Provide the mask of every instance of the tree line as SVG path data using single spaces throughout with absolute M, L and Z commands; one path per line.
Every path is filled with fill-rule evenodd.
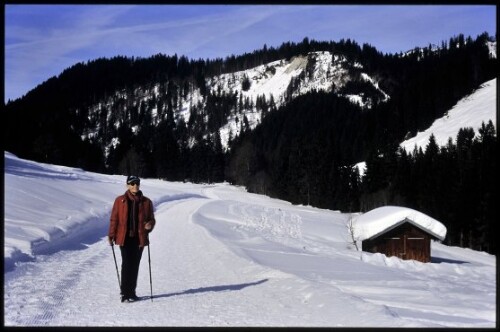
M 362 178 L 359 199 L 359 210 L 364 211 L 383 205 L 399 205 L 413 208 L 427 214 L 444 223 L 447 228 L 446 244 L 486 251 L 495 254 L 499 252 L 495 235 L 495 222 L 500 217 L 496 207 L 498 188 L 498 139 L 491 119 L 487 124 L 483 123 L 477 134 L 469 127 L 460 128 L 454 143 L 450 137 L 446 146 L 438 147 L 435 138 L 432 134 L 424 151 L 420 148 L 416 148 L 410 153 L 395 144 L 390 145 L 371 154 L 366 162 L 366 172 Z
M 183 56 L 156 55 L 149 58 L 128 58 L 119 56 L 111 59 L 98 59 L 75 65 L 45 82 L 20 99 L 8 102 L 5 111 L 5 149 L 27 159 L 82 168 L 103 173 L 128 174 L 132 172 L 145 177 L 154 177 L 174 181 L 213 182 L 227 181 L 245 186 L 251 191 L 278 197 L 292 202 L 348 211 L 364 210 L 391 201 L 404 203 L 434 213 L 427 205 L 433 203 L 415 194 L 383 185 L 396 180 L 376 168 L 379 151 L 388 146 L 393 146 L 427 127 L 480 84 L 495 77 L 497 60 L 489 56 L 486 44 L 491 38 L 485 33 L 474 39 L 460 35 L 452 38 L 438 50 L 431 47 L 413 50 L 406 54 L 382 54 L 368 44 L 361 46 L 349 39 L 338 42 L 319 42 L 305 38 L 301 43 L 284 43 L 278 48 L 266 47 L 248 54 L 212 60 L 190 60 Z M 243 70 L 274 61 L 315 51 L 328 51 L 362 64 L 364 72 L 378 79 L 379 85 L 391 98 L 382 103 L 380 93 L 358 77 L 336 92 L 377 97 L 371 110 L 361 109 L 336 93 L 314 91 L 292 99 L 293 90 L 299 82 L 291 81 L 287 103 L 277 109 L 274 100 L 259 96 L 256 101 L 245 98 L 237 91 L 210 90 L 206 80 L 211 76 Z M 472 245 L 482 241 L 481 235 L 467 228 L 450 228 L 451 242 Z M 229 138 L 230 148 L 227 152 L 222 148 L 220 130 L 232 116 L 236 119 L 240 134 Z M 250 110 L 262 112 L 262 123 L 251 131 L 245 113 Z M 366 160 L 368 166 L 367 177 L 363 180 L 351 165 Z M 406 161 L 411 169 L 420 167 L 421 162 L 412 162 L 412 156 Z M 241 88 L 250 89 L 251 81 L 244 76 Z M 178 113 L 187 107 L 190 115 L 186 120 Z M 481 201 L 484 210 L 488 210 L 488 200 Z M 381 184 L 375 181 L 376 176 L 385 179 Z M 199 100 L 188 100 L 199 92 Z M 490 216 L 485 212 L 481 216 L 486 220 Z M 463 176 L 469 169 L 465 168 L 460 171 Z M 380 201 L 380 197 L 390 197 L 385 201 Z

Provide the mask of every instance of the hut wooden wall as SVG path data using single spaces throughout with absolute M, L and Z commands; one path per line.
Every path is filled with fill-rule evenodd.
M 406 222 L 397 227 L 376 237 L 362 242 L 362 250 L 365 251 L 375 253 L 377 252 L 382 253 L 389 257 L 394 256 L 407 260 L 415 260 L 423 262 L 430 262 L 431 257 L 430 246 L 431 235 L 410 223 Z

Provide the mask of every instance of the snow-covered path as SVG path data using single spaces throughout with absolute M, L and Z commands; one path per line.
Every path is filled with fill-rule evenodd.
M 105 238 L 112 199 L 123 192 L 123 177 L 90 173 L 78 169 L 34 163 L 6 154 L 6 178 L 5 259 L 9 262 L 4 273 L 4 326 L 149 326 L 374 327 L 496 327 L 496 257 L 485 253 L 432 243 L 432 263 L 423 263 L 357 251 L 350 243 L 346 223 L 350 215 L 334 211 L 294 205 L 287 202 L 249 193 L 241 188 L 226 184 L 200 185 L 143 179 L 141 188 L 155 202 L 157 225 L 151 236 L 151 255 L 154 298 L 151 302 L 147 249 L 143 254 L 139 275 L 137 294 L 145 299 L 136 303 L 120 303 L 119 287 L 111 249 Z M 120 249 L 115 246 L 117 261 L 121 263 Z
M 450 319 L 453 324 L 469 324 L 471 319 L 460 320 L 456 312 L 466 315 L 471 309 L 465 301 L 458 307 L 445 308 L 452 299 L 449 291 L 443 293 L 445 307 L 436 309 L 444 314 L 442 318 L 424 313 L 433 305 L 417 303 L 407 297 L 436 299 L 435 286 L 444 287 L 442 274 L 437 273 L 435 283 L 429 283 L 427 274 L 422 279 L 416 272 L 397 269 L 388 272 L 386 266 L 377 266 L 380 261 L 371 257 L 372 265 L 359 260 L 359 254 L 351 255 L 310 243 L 310 252 L 304 245 L 301 252 L 293 250 L 293 238 L 279 237 L 276 228 L 273 236 L 267 237 L 267 244 L 256 243 L 248 227 L 263 230 L 267 226 L 248 223 L 259 206 L 259 198 L 245 202 L 223 199 L 232 196 L 225 191 L 208 190 L 204 187 L 199 193 L 162 203 L 156 210 L 157 226 L 151 237 L 151 249 L 154 298 L 151 302 L 147 250 L 143 254 L 137 292 L 145 300 L 132 304 L 120 304 L 118 284 L 111 249 L 104 239 L 83 250 L 63 251 L 47 256 L 40 256 L 40 261 L 24 263 L 12 272 L 6 273 L 5 290 L 5 325 L 41 326 L 373 326 L 373 316 L 377 317 L 377 326 L 440 326 L 433 321 Z M 217 213 L 226 215 L 226 222 L 231 224 L 231 217 L 242 216 L 235 221 L 247 220 L 245 237 L 225 235 L 232 242 L 220 241 L 198 223 L 210 223 L 210 216 L 220 222 Z M 477 307 L 477 323 L 485 322 L 493 317 L 484 316 L 481 303 L 469 303 Z M 313 213 L 306 209 L 289 207 L 288 212 L 296 217 Z M 284 208 L 284 203 L 260 205 L 271 217 L 273 206 Z M 301 234 L 299 243 L 306 244 L 307 234 Z M 38 288 L 36 292 L 25 286 L 31 284 Z M 451 294 L 458 296 L 461 289 L 455 289 Z M 120 263 L 119 248 L 114 249 Z M 353 315 L 352 311 L 365 313 L 359 316 Z M 394 289 L 389 293 L 385 290 L 389 285 Z M 207 225 L 213 232 L 218 227 Z M 241 230 L 241 226 L 229 229 Z
M 158 224 L 151 236 L 151 253 L 154 297 L 152 303 L 149 298 L 150 291 L 147 250 L 143 254 L 137 292 L 146 300 L 132 304 L 119 303 L 119 290 L 110 246 L 104 240 L 89 246 L 86 250 L 66 251 L 43 257 L 38 263 L 25 263 L 14 271 L 6 274 L 5 289 L 6 325 L 39 326 L 72 326 L 74 321 L 76 326 L 301 326 L 308 322 L 314 321 L 316 326 L 351 326 L 356 323 L 350 316 L 324 316 L 324 310 L 311 310 L 310 305 L 324 306 L 325 301 L 309 304 L 309 300 L 315 293 L 318 298 L 333 296 L 337 298 L 332 309 L 338 310 L 345 306 L 346 296 L 335 292 L 322 293 L 308 282 L 286 273 L 259 265 L 235 255 L 203 228 L 192 222 L 192 216 L 200 207 L 209 202 L 209 198 L 192 198 L 163 203 L 156 211 Z M 35 293 L 26 284 L 33 284 L 38 288 Z M 114 249 L 120 263 L 119 248 Z M 385 323 L 393 325 L 394 321 L 390 319 Z M 42 277 L 36 281 L 32 279 Z

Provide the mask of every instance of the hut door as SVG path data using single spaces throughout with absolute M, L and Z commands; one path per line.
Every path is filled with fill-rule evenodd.
M 392 232 L 385 235 L 385 237 L 376 239 L 375 246 L 372 244 L 372 252 L 377 252 L 384 253 L 387 257 L 394 256 L 404 260 L 415 260 L 423 262 L 430 262 L 430 237 L 422 231 L 407 223 L 400 228 L 392 231 Z
M 409 236 L 405 234 L 401 237 L 397 238 L 392 238 L 393 242 L 395 240 L 396 242 L 393 248 L 395 248 L 397 252 L 392 254 L 404 260 L 416 259 L 417 260 L 421 259 L 418 254 L 422 247 L 424 239 L 423 237 L 419 237 Z
M 420 261 L 424 262 L 428 261 L 425 254 L 425 238 L 420 236 L 408 236 L 408 238 L 405 234 L 406 242 L 406 246 L 405 244 L 407 254 L 407 258 L 405 259 L 411 259 Z
M 380 248 L 381 252 L 385 254 L 387 257 L 394 256 L 404 259 L 402 255 L 403 252 L 404 254 L 404 246 L 403 241 L 404 241 L 402 237 L 394 236 L 396 237 L 388 237 L 384 238 L 385 241 L 385 245 Z

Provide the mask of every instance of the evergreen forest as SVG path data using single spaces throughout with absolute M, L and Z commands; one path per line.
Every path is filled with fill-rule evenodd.
M 276 48 L 266 46 L 251 53 L 219 59 L 191 60 L 184 56 L 158 54 L 148 58 L 130 58 L 119 56 L 109 59 L 104 58 L 76 64 L 41 84 L 21 98 L 7 103 L 3 112 L 5 127 L 5 150 L 30 160 L 83 168 L 90 171 L 113 174 L 134 174 L 173 181 L 190 181 L 198 183 L 228 182 L 246 187 L 249 191 L 287 200 L 295 204 L 304 204 L 346 212 L 364 212 L 382 205 L 399 205 L 417 209 L 444 223 L 449 231 L 445 243 L 496 253 L 497 245 L 493 237 L 494 221 L 499 219 L 495 209 L 498 157 L 497 130 L 490 121 L 477 132 L 466 126 L 445 147 L 439 147 L 432 136 L 425 151 L 418 149 L 410 153 L 399 148 L 399 143 L 430 126 L 434 120 L 441 117 L 462 98 L 473 92 L 481 84 L 496 77 L 497 59 L 490 55 L 487 43 L 497 40 L 485 33 L 476 38 L 456 36 L 436 47 L 417 48 L 404 54 L 383 54 L 369 44 L 360 45 L 349 39 L 336 42 L 319 42 L 306 38 L 300 43 L 287 42 Z M 383 103 L 375 91 L 358 78 L 334 92 L 314 91 L 291 98 L 299 82 L 290 81 L 286 102 L 277 108 L 275 100 L 263 96 L 253 100 L 244 99 L 239 91 L 210 90 L 206 80 L 216 75 L 244 70 L 270 62 L 320 51 L 344 55 L 349 61 L 362 64 L 363 71 L 378 79 L 378 84 L 391 98 Z M 229 138 L 229 148 L 224 150 L 219 130 L 231 117 L 236 118 L 241 130 L 239 135 Z M 363 109 L 338 93 L 360 93 L 376 101 L 371 110 Z M 185 121 L 178 115 L 186 100 L 198 92 L 204 101 L 191 107 L 189 120 Z M 262 122 L 251 129 L 246 114 L 250 111 L 262 113 Z M 366 160 L 366 172 L 362 177 L 354 164 Z M 247 76 L 242 83 L 242 90 L 251 88 L 251 81 Z

